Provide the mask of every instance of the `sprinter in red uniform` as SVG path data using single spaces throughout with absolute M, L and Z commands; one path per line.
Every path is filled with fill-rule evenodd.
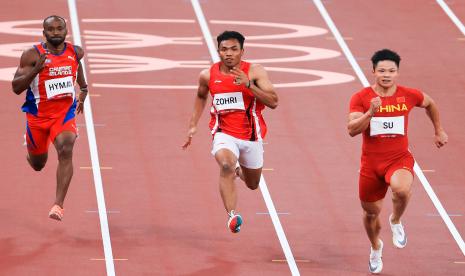
M 234 182 L 236 175 L 240 177 L 250 189 L 255 190 L 259 185 L 263 163 L 263 146 L 262 142 L 268 129 L 262 116 L 262 112 L 265 106 L 275 109 L 278 103 L 278 98 L 263 66 L 242 61 L 244 38 L 240 33 L 233 31 L 225 31 L 217 37 L 218 51 L 221 61 L 212 65 L 210 69 L 203 70 L 200 74 L 198 91 L 195 100 L 194 109 L 190 122 L 187 140 L 183 146 L 185 150 L 191 143 L 193 136 L 196 132 L 198 122 L 207 102 L 208 94 L 212 96 L 210 128 L 213 136 L 213 147 L 212 152 L 220 168 L 219 186 L 224 205 L 229 217 L 228 226 L 233 233 L 239 232 L 242 222 L 242 218 L 236 211 L 237 194 Z M 237 162 L 241 166 L 236 166 Z
M 406 208 L 411 194 L 411 188 L 413 181 L 413 173 L 414 159 L 408 148 L 408 140 L 407 136 L 409 112 L 416 106 L 424 108 L 434 127 L 435 134 L 434 143 L 439 148 L 445 145 L 449 139 L 441 126 L 438 109 L 431 97 L 417 90 L 397 85 L 396 82 L 398 75 L 400 60 L 400 56 L 391 50 L 385 49 L 377 52 L 372 56 L 373 71 L 375 82 L 371 87 L 366 87 L 351 97 L 348 130 L 351 137 L 363 133 L 363 139 L 361 165 L 359 179 L 359 195 L 364 213 L 364 225 L 371 243 L 371 250 L 369 264 L 369 271 L 376 274 L 381 272 L 383 266 L 382 257 L 383 243 L 379 237 L 380 227 L 379 215 L 387 189 L 390 187 L 392 192 L 393 212 L 389 217 L 389 221 L 393 235 L 392 240 L 395 247 L 402 248 L 406 246 L 407 237 L 400 219 Z
M 12 82 L 13 91 L 18 95 L 27 89 L 26 100 L 22 108 L 27 118 L 26 133 L 27 151 L 28 149 L 27 159 L 33 170 L 40 171 L 47 163 L 49 143 L 53 143 L 57 151 L 58 159 L 56 195 L 55 201 L 49 213 L 50 218 L 61 221 L 63 217 L 63 204 L 73 173 L 72 154 L 77 132 L 75 120 L 75 110 L 79 115 L 83 110 L 83 106 L 87 93 L 87 86 L 80 61 L 84 55 L 83 49 L 65 41 L 67 31 L 65 19 L 55 15 L 46 18 L 43 22 L 43 32 L 46 42 L 35 45 L 31 48 L 24 51 L 21 57 L 19 66 Z M 80 93 L 76 99 L 74 87 L 76 80 L 80 87 Z

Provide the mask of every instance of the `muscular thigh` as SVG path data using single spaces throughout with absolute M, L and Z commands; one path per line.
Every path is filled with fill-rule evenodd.
M 384 180 L 384 179 L 380 177 L 376 174 L 375 170 L 367 167 L 363 167 L 360 169 L 359 182 L 359 197 L 362 202 L 375 202 L 381 200 L 385 197 L 388 188 L 388 184 Z
M 76 124 L 74 116 L 70 118 L 67 117 L 67 115 L 65 115 L 57 119 L 51 127 L 50 130 L 50 141 L 51 141 L 55 143 L 55 141 L 58 136 L 62 136 L 61 141 L 62 139 L 65 143 L 68 142 L 72 142 L 74 145 L 74 141 L 77 136 L 78 131 L 77 130 Z
M 262 170 L 262 168 L 256 169 L 250 169 L 243 166 L 241 166 L 241 169 L 246 183 L 259 183 L 260 181 Z
M 263 154 L 264 152 L 263 147 L 263 143 L 260 141 L 246 141 L 240 140 L 242 141 L 238 141 L 240 154 L 239 155 L 239 162 L 242 168 L 246 168 L 252 171 L 256 171 L 258 175 L 261 173 L 261 169 L 263 166 Z
M 382 199 L 377 201 L 371 202 L 367 202 L 361 201 L 361 205 L 364 211 L 368 214 L 373 215 L 377 215 L 381 212 L 382 206 Z
M 27 149 L 30 156 L 43 155 L 47 153 L 50 142 L 50 129 L 54 122 L 54 119 L 40 118 L 27 114 L 26 133 L 26 139 Z
M 228 155 L 227 152 L 231 153 L 235 158 L 235 160 L 237 160 L 239 156 L 239 149 L 233 138 L 233 137 L 223 133 L 216 133 L 214 137 L 211 154 L 215 156 L 215 157 L 218 161 L 218 158 L 223 158 L 223 155 L 225 155 L 225 150 L 227 150 L 226 155 Z
M 413 173 L 414 159 L 410 152 L 408 152 L 391 163 L 388 167 L 385 176 L 385 181 L 390 184 L 391 189 L 394 191 L 406 191 L 410 190 L 410 188 L 413 182 Z

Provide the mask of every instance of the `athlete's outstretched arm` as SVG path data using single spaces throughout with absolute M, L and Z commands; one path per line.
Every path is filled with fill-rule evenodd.
M 371 98 L 370 107 L 368 111 L 364 113 L 360 112 L 353 112 L 349 114 L 348 123 L 348 127 L 347 125 L 348 131 L 350 136 L 353 137 L 361 133 L 367 129 L 370 123 L 370 121 L 374 114 L 377 110 L 381 104 L 381 100 L 380 97 L 376 97 L 372 99 Z
M 190 119 L 188 132 L 187 139 L 182 148 L 186 149 L 191 143 L 193 135 L 197 132 L 197 125 L 200 118 L 205 108 L 206 102 L 208 98 L 209 89 L 208 82 L 209 84 L 210 74 L 209 69 L 204 69 L 200 74 L 199 80 L 199 84 L 196 97 L 195 98 L 194 107 L 192 115 Z
M 273 86 L 264 67 L 258 64 L 252 64 L 249 73 L 250 77 L 250 81 L 249 88 L 257 99 L 259 99 L 263 104 L 272 109 L 275 109 L 278 105 L 278 98 L 277 94 L 274 90 Z
M 84 74 L 83 68 L 81 62 L 81 60 L 84 56 L 84 52 L 82 48 L 78 46 L 75 46 L 77 56 L 79 64 L 78 65 L 78 69 L 77 78 L 76 80 L 80 88 L 80 91 L 77 97 L 78 103 L 76 110 L 77 114 L 82 113 L 84 108 L 84 102 L 88 94 L 88 87 Z
M 448 137 L 441 125 L 439 117 L 439 111 L 436 104 L 430 96 L 424 93 L 424 99 L 422 104 L 421 107 L 425 108 L 427 116 L 429 117 L 433 124 L 435 132 L 435 136 L 434 141 L 435 145 L 439 148 L 445 145 L 448 141 Z
M 20 59 L 20 64 L 14 76 L 12 83 L 12 88 L 14 93 L 18 95 L 28 88 L 36 76 L 44 67 L 45 62 L 47 55 L 46 53 L 39 55 L 33 47 L 29 49 L 24 51 Z

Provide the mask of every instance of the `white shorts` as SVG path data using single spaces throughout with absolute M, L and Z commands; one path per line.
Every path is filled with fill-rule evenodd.
M 230 135 L 219 132 L 217 132 L 214 137 L 213 143 L 213 147 L 211 152 L 213 156 L 221 149 L 227 149 L 231 151 L 236 157 L 240 165 L 250 169 L 258 169 L 263 167 L 263 145 L 262 141 L 248 141 L 236 138 Z

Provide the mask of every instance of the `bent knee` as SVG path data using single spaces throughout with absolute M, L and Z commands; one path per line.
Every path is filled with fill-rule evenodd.
M 364 216 L 369 220 L 374 220 L 378 218 L 379 216 L 379 212 L 364 211 Z
M 228 162 L 221 162 L 220 165 L 220 169 L 222 174 L 235 174 L 235 164 L 232 164 Z
M 257 189 L 259 185 L 259 181 L 247 181 L 246 184 L 248 188 L 252 190 L 256 190 Z
M 73 152 L 73 145 L 63 145 L 57 149 L 58 158 L 61 160 L 62 159 L 68 159 L 72 158 Z
M 36 171 L 40 171 L 45 167 L 45 163 L 30 163 L 31 167 Z
M 394 198 L 402 200 L 407 199 L 409 198 L 411 194 L 411 190 L 409 189 L 401 189 L 403 190 L 393 191 L 392 193 Z
M 34 157 L 29 154 L 26 157 L 27 160 L 30 166 L 36 171 L 41 171 L 45 166 L 47 161 L 47 157 L 42 156 L 40 157 L 34 156 Z

